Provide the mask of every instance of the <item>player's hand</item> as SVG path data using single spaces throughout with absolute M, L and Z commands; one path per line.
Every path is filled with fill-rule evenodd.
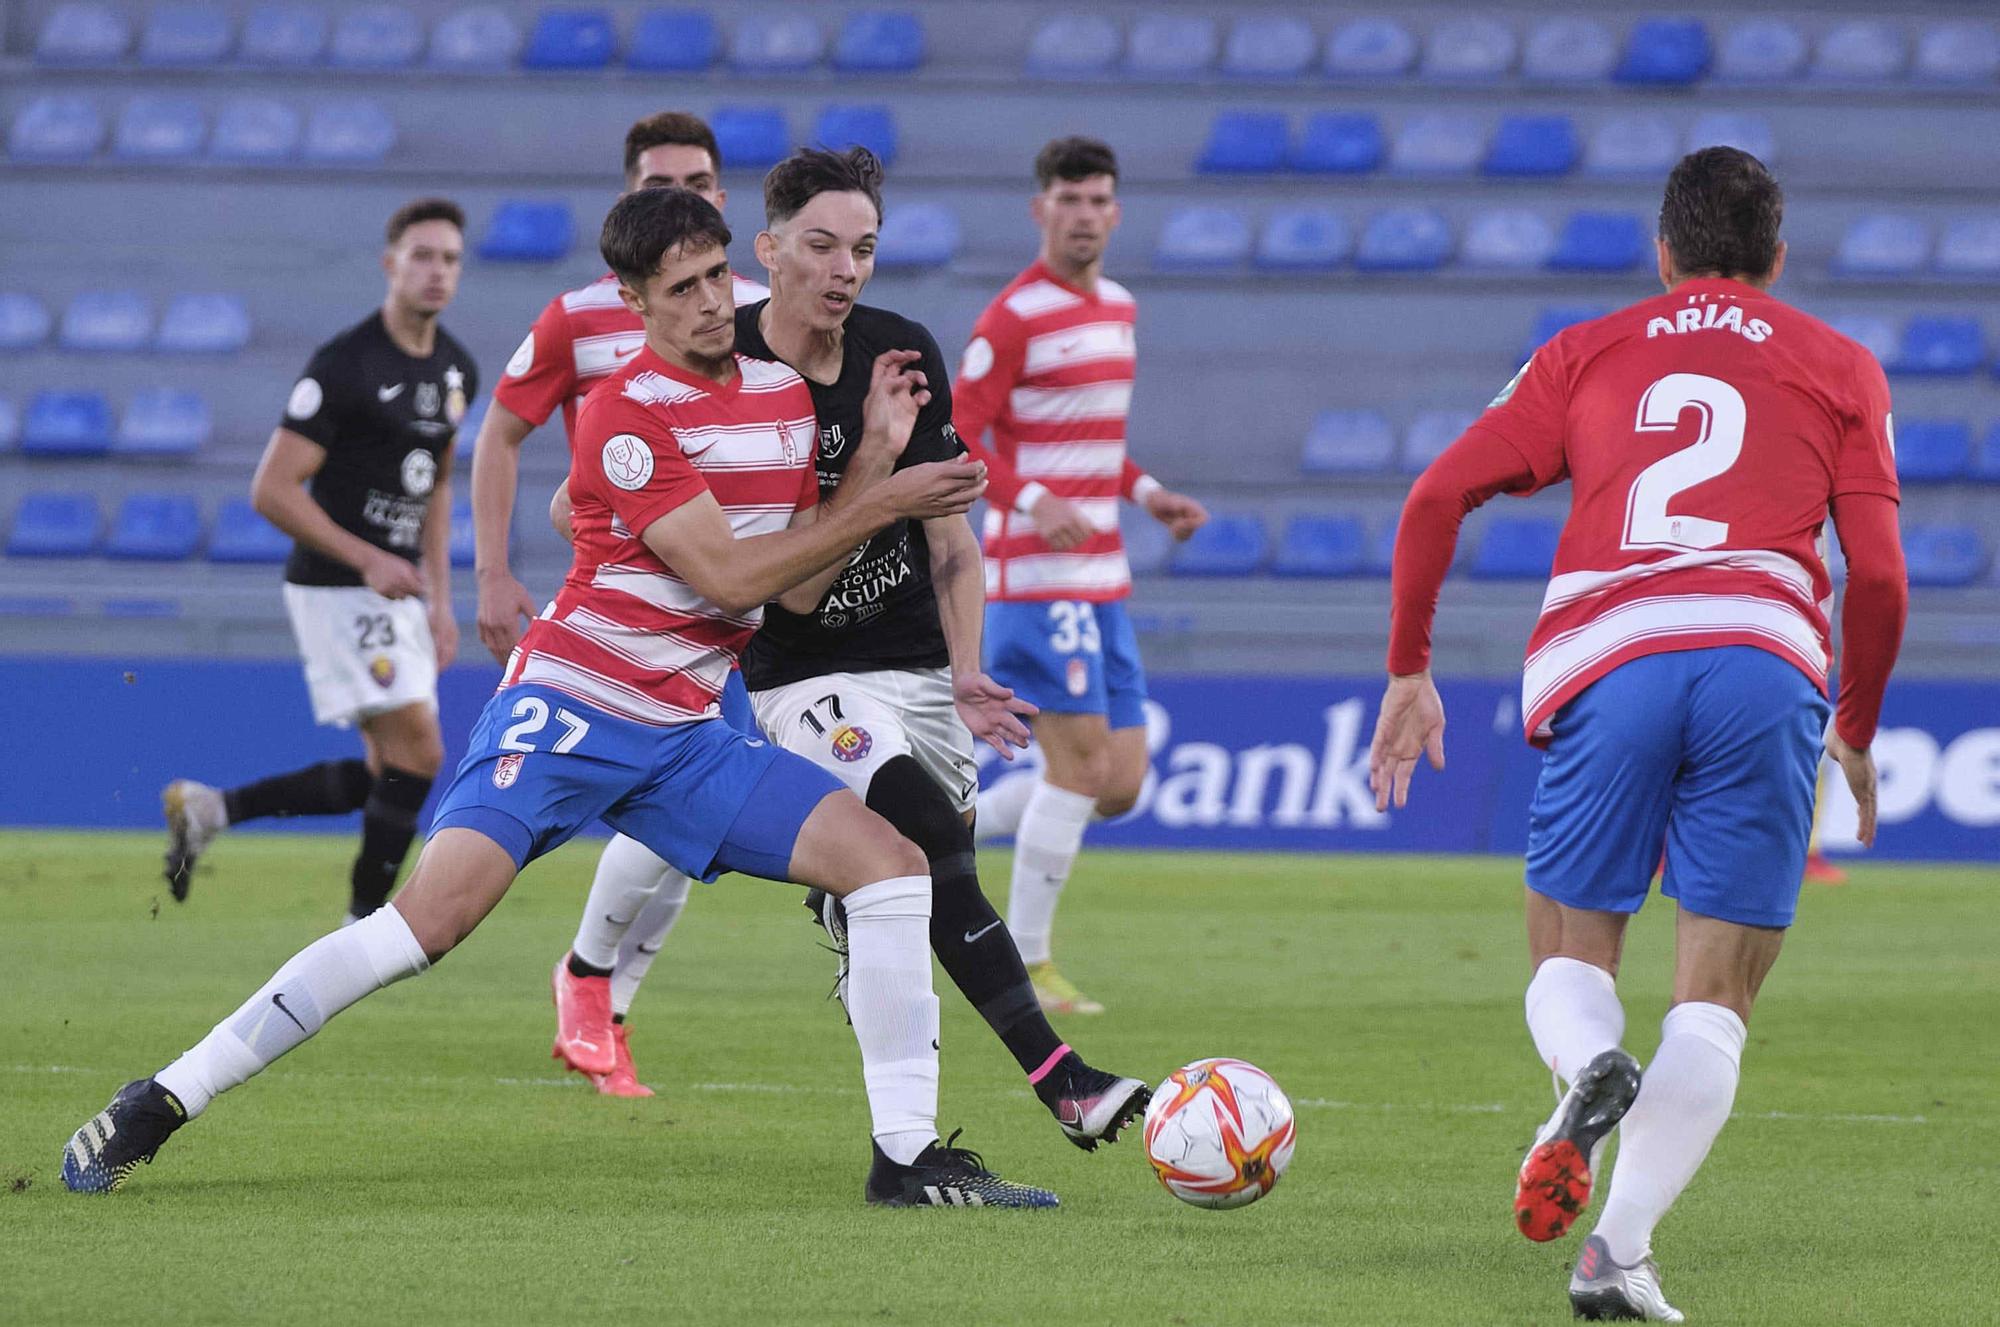
M 364 582 L 368 588 L 388 599 L 399 599 L 421 595 L 425 587 L 421 574 L 415 564 L 402 558 L 379 550 L 362 570 Z
M 1825 740 L 1826 753 L 1840 766 L 1856 803 L 1858 815 L 1857 838 L 1865 846 L 1872 847 L 1876 837 L 1878 775 L 1871 751 L 1866 748 L 1857 749 L 1848 744 L 1830 725 Z
M 521 622 L 524 617 L 532 619 L 536 612 L 535 602 L 521 582 L 505 569 L 495 569 L 478 575 L 476 627 L 480 640 L 498 662 L 505 663 L 521 636 Z
M 953 692 L 956 711 L 974 738 L 990 745 L 1005 759 L 1012 760 L 1016 749 L 1026 749 L 1032 736 L 1022 719 L 1040 713 L 1036 706 L 1022 699 L 984 673 L 975 672 L 953 678 Z
M 437 669 L 441 672 L 449 667 L 456 657 L 460 641 L 460 631 L 455 619 L 452 605 L 447 601 L 442 602 L 434 601 L 429 606 L 429 623 L 433 637 Z
M 1427 669 L 1420 674 L 1390 677 L 1379 712 L 1369 755 L 1369 787 L 1374 791 L 1378 812 L 1406 805 L 1409 787 L 1420 756 L 1426 757 L 1434 770 L 1445 768 L 1443 739 L 1445 719 L 1441 698 Z
M 1096 533 L 1096 529 L 1074 504 L 1052 493 L 1040 495 L 1029 512 L 1038 534 L 1056 551 L 1066 551 L 1086 541 Z
M 864 441 L 873 446 L 887 448 L 892 456 L 900 456 L 909 443 L 920 409 L 931 400 L 926 376 L 913 366 L 922 358 L 916 351 L 889 351 L 877 356 L 872 367 L 870 387 L 863 404 Z
M 1196 499 L 1162 488 L 1149 494 L 1144 505 L 1148 514 L 1167 527 L 1172 538 L 1178 542 L 1185 540 L 1209 520 L 1209 512 Z
M 900 471 L 868 491 L 868 496 L 882 503 L 892 518 L 927 520 L 962 514 L 976 503 L 986 488 L 986 466 L 961 457 L 953 460 L 918 464 Z

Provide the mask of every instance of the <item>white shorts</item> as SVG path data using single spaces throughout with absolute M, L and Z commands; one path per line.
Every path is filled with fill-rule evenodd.
M 908 754 L 943 788 L 961 813 L 972 809 L 977 795 L 977 770 L 972 737 L 956 712 L 948 669 L 928 669 L 829 674 L 750 694 L 758 724 L 772 741 L 824 768 L 864 798 L 871 780 L 886 761 Z
M 284 584 L 285 604 L 300 651 L 316 724 L 345 727 L 418 702 L 436 705 L 437 677 L 435 648 L 425 601 L 417 596 L 392 601 L 365 587 L 319 587 Z

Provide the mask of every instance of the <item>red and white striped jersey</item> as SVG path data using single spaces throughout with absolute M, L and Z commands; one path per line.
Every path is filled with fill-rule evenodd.
M 574 437 L 577 411 L 588 392 L 599 382 L 621 368 L 645 341 L 642 321 L 621 302 L 618 278 L 609 273 L 590 284 L 552 299 L 506 365 L 493 393 L 496 402 L 532 425 L 541 426 L 560 406 L 567 435 Z M 734 301 L 737 307 L 769 297 L 769 289 L 740 275 L 733 275 Z
M 1002 291 L 981 315 L 962 359 L 955 388 L 954 422 L 964 442 L 989 469 L 984 547 L 988 598 L 999 600 L 1118 600 L 1130 594 L 1130 574 L 1118 526 L 1119 502 L 1152 482 L 1126 456 L 1126 428 L 1135 371 L 1135 302 L 1127 289 L 1101 277 L 1093 294 L 1069 285 L 1038 260 Z M 1045 491 L 1077 505 L 1097 533 L 1073 549 L 1057 552 L 1037 533 L 1028 512 Z
M 803 380 L 784 364 L 736 357 L 737 376 L 725 385 L 672 367 L 644 345 L 621 369 L 592 390 L 578 414 L 569 479 L 574 537 L 574 564 L 555 602 L 534 622 L 509 662 L 502 686 L 531 682 L 556 688 L 615 715 L 659 726 L 715 717 L 725 679 L 762 619 L 763 608 L 732 616 L 708 601 L 645 545 L 642 534 L 652 523 L 705 492 L 714 495 L 739 539 L 778 531 L 819 500 L 816 467 L 817 427 L 811 397 Z

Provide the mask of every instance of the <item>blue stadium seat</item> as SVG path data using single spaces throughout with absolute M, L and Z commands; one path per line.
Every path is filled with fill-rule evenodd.
M 298 67 L 319 63 L 326 49 L 331 23 L 324 9 L 316 6 L 278 4 L 258 6 L 245 19 L 240 42 L 240 59 L 247 64 L 267 66 Z
M 423 44 L 423 29 L 415 14 L 398 6 L 379 5 L 344 11 L 333 31 L 328 62 L 336 67 L 354 69 L 381 69 L 404 68 L 415 62 Z
M 861 104 L 857 105 L 829 105 L 821 109 L 816 119 L 811 142 L 820 147 L 839 150 L 858 145 L 868 148 L 886 165 L 893 164 L 897 156 L 899 139 L 894 117 L 887 104 Z
M 1386 144 L 1381 124 L 1374 115 L 1362 113 L 1320 112 L 1309 117 L 1289 159 L 1292 168 L 1301 172 L 1343 174 L 1366 173 L 1379 168 L 1385 156 Z
M 98 603 L 98 611 L 104 618 L 123 619 L 165 619 L 178 618 L 181 614 L 180 603 L 175 599 L 152 597 L 134 598 L 107 598 Z
M 218 114 L 209 144 L 209 156 L 221 162 L 267 164 L 287 160 L 297 151 L 301 134 L 301 121 L 297 112 L 285 103 L 259 97 L 238 97 L 225 102 Z
M 551 9 L 539 14 L 521 55 L 521 66 L 526 69 L 567 71 L 604 69 L 610 63 L 616 47 L 616 32 L 609 11 L 593 9 Z
M 1987 552 L 1977 531 L 1969 526 L 1906 526 L 1901 533 L 1909 584 L 1922 587 L 1959 587 L 1975 583 L 1987 564 Z
M 1191 79 L 1209 72 L 1217 57 L 1219 41 L 1215 20 L 1205 15 L 1177 13 L 1155 13 L 1140 16 L 1134 23 L 1128 39 L 1124 65 L 1127 72 L 1137 77 L 1177 80 Z
M 1486 141 L 1485 129 L 1477 118 L 1458 113 L 1421 113 L 1405 121 L 1394 137 L 1389 158 L 1391 168 L 1400 172 L 1424 174 L 1471 173 L 1479 163 Z
M 1251 576 L 1262 570 L 1270 556 L 1269 539 L 1261 519 L 1246 515 L 1217 515 L 1179 546 L 1172 557 L 1171 572 L 1177 576 L 1238 578 Z
M 380 104 L 371 100 L 350 100 L 320 105 L 312 111 L 306 127 L 303 148 L 303 159 L 314 163 L 345 165 L 370 165 L 380 163 L 394 147 L 397 134 L 395 122 Z
M 1528 341 L 1520 357 L 1524 361 L 1544 344 L 1567 327 L 1580 323 L 1595 320 L 1611 311 L 1603 306 L 1546 306 L 1539 310 L 1530 330 Z
M 132 98 L 121 113 L 114 134 L 113 155 L 128 161 L 171 162 L 190 160 L 201 152 L 207 129 L 200 107 L 193 99 L 179 96 L 143 95 Z
M 92 98 L 76 94 L 58 93 L 37 95 L 16 114 L 9 132 L 9 155 L 16 160 L 40 162 L 69 162 L 86 160 L 96 154 L 105 140 L 105 125 Z
M 921 20 L 916 14 L 904 11 L 864 11 L 849 15 L 835 39 L 831 63 L 836 71 L 851 73 L 892 73 L 913 72 L 922 66 L 925 56 L 925 37 Z
M 1579 212 L 1571 215 L 1565 223 L 1547 265 L 1556 271 L 1619 272 L 1637 268 L 1650 255 L 1650 230 L 1643 219 L 1635 215 L 1622 213 Z
M 1290 79 L 1305 75 L 1317 52 L 1318 42 L 1312 28 L 1301 19 L 1279 16 L 1251 16 L 1237 19 L 1232 25 L 1222 51 L 1220 68 L 1224 74 L 1235 77 L 1261 79 Z
M 1271 569 L 1272 574 L 1285 577 L 1314 578 L 1348 577 L 1363 574 L 1367 568 L 1368 553 L 1364 528 L 1360 519 L 1352 516 L 1296 515 L 1284 525 Z
M 1158 575 L 1166 572 L 1176 545 L 1166 528 L 1149 517 L 1135 514 L 1121 520 L 1121 535 L 1130 569 L 1134 576 Z
M 1468 224 L 1460 250 L 1460 262 L 1467 267 L 1500 271 L 1539 271 L 1553 252 L 1556 240 L 1554 229 L 1541 214 L 1527 209 L 1508 208 L 1480 213 Z
M 124 499 L 113 518 L 111 535 L 104 550 L 106 557 L 118 560 L 158 561 L 182 561 L 192 556 L 200 543 L 201 519 L 195 500 L 189 496 L 140 492 Z
M 207 551 L 207 560 L 218 563 L 281 563 L 287 559 L 293 546 L 290 538 L 255 511 L 249 499 L 239 497 L 225 500 L 219 508 Z
M 153 317 L 149 303 L 135 291 L 95 291 L 79 293 L 71 301 L 63 315 L 58 336 L 59 344 L 66 350 L 97 352 L 130 352 L 143 350 L 151 338 Z
M 1907 58 L 1904 34 L 1888 21 L 1856 20 L 1839 24 L 1821 38 L 1810 69 L 1810 76 L 1817 81 L 1840 83 L 1874 83 L 1893 79 L 1902 74 Z
M 569 205 L 561 200 L 542 201 L 514 199 L 502 201 L 494 211 L 478 247 L 478 256 L 489 261 L 540 262 L 554 261 L 567 254 L 574 240 L 574 221 Z
M 2000 278 L 2000 215 L 1958 220 L 1948 224 L 1940 237 L 1934 260 L 1936 271 L 1942 275 L 1972 278 Z
M 1569 117 L 1561 115 L 1511 115 L 1502 119 L 1489 145 L 1483 165 L 1484 174 L 1501 176 L 1553 176 L 1565 174 L 1576 167 L 1581 151 L 1577 133 Z
M 1691 126 L 1684 147 L 1690 152 L 1711 146 L 1735 147 L 1754 156 L 1768 165 L 1775 161 L 1778 149 L 1768 121 L 1759 115 L 1731 112 L 1707 112 L 1698 116 Z
M 195 392 L 166 388 L 147 388 L 136 391 L 128 404 L 112 449 L 115 454 L 170 458 L 190 457 L 202 448 L 211 436 L 212 423 L 208 404 Z
M 102 525 L 102 517 L 95 497 L 86 493 L 43 492 L 27 495 L 17 509 L 5 550 L 10 557 L 82 557 L 91 555 L 98 547 Z
M 796 13 L 746 14 L 737 20 L 729 47 L 730 62 L 737 71 L 762 75 L 803 72 L 818 64 L 825 52 L 825 36 L 818 23 L 805 15 Z
M 715 61 L 720 49 L 720 34 L 713 19 L 706 11 L 690 9 L 654 9 L 642 14 L 633 29 L 625 56 L 627 66 L 634 69 L 665 72 L 694 72 L 708 69 Z
M 1490 522 L 1467 568 L 1468 575 L 1480 579 L 1546 579 L 1550 574 L 1561 530 L 1557 520 L 1533 517 L 1496 517 Z
M 163 352 L 213 354 L 240 351 L 248 342 L 250 326 L 248 312 L 240 298 L 232 295 L 211 293 L 183 293 L 173 297 L 162 316 L 154 347 Z
M 1042 23 L 1031 37 L 1026 63 L 1029 72 L 1043 77 L 1060 78 L 1092 77 L 1110 72 L 1123 44 L 1119 29 L 1111 20 L 1095 14 L 1060 14 Z
M 1455 410 L 1430 410 L 1417 415 L 1406 432 L 1401 457 L 1402 470 L 1409 473 L 1418 473 L 1427 467 L 1467 430 L 1477 417 L 1474 412 Z
M 46 65 L 100 65 L 117 63 L 124 58 L 131 45 L 131 32 L 127 21 L 109 6 L 91 3 L 60 4 L 45 20 L 37 38 L 35 56 L 38 63 Z
M 1346 260 L 1354 244 L 1351 228 L 1341 216 L 1327 208 L 1310 206 L 1288 206 L 1274 210 L 1263 227 L 1254 261 L 1256 268 L 1276 271 L 1333 270 Z
M 1524 79 L 1546 83 L 1594 83 L 1608 80 L 1619 56 L 1616 40 L 1604 25 L 1589 18 L 1559 17 L 1535 21 L 1523 46 L 1522 71 Z
M 0 453 L 10 449 L 18 442 L 20 429 L 18 411 L 10 398 L 0 397 Z
M 1357 269 L 1365 271 L 1430 271 L 1442 266 L 1451 255 L 1452 232 L 1442 215 L 1433 209 L 1422 207 L 1400 207 L 1376 213 L 1367 222 L 1356 249 L 1354 262 Z
M 723 158 L 733 168 L 767 168 L 774 165 L 791 151 L 790 134 L 782 111 L 778 106 L 737 105 L 718 107 L 709 120 Z
M 1985 345 L 1983 329 L 1977 318 L 1913 316 L 1904 324 L 1894 358 L 1887 366 L 1892 372 L 1911 375 L 1952 376 L 1974 373 L 1985 362 Z
M 877 266 L 883 269 L 937 267 L 949 264 L 957 255 L 961 240 L 959 222 L 954 211 L 944 203 L 899 203 L 883 219 L 878 235 Z
M 1925 82 L 1961 85 L 1988 85 L 2000 70 L 2000 35 L 1989 21 L 1962 20 L 1928 24 L 1919 36 L 1913 68 L 1914 77 Z
M 1222 206 L 1198 205 L 1177 208 L 1171 213 L 1162 229 L 1155 256 L 1155 266 L 1162 270 L 1193 271 L 1233 268 L 1244 262 L 1250 255 L 1252 238 L 1249 222 L 1241 210 Z
M 522 33 L 512 18 L 500 10 L 484 7 L 473 7 L 456 11 L 439 21 L 431 34 L 426 63 L 432 68 L 463 71 L 501 71 L 513 66 L 522 46 Z
M 54 321 L 46 307 L 36 296 L 22 292 L 0 291 L 0 351 L 18 351 L 36 348 L 46 341 Z
M 1408 73 L 1417 59 L 1419 48 L 1417 40 L 1407 27 L 1393 19 L 1369 17 L 1350 20 L 1335 28 L 1327 39 L 1323 64 L 1324 73 L 1337 78 L 1376 79 L 1399 77 Z
M 43 390 L 32 397 L 22 424 L 21 449 L 24 455 L 57 456 L 99 456 L 109 451 L 113 433 L 111 409 L 102 394 L 92 391 Z
M 1895 359 L 1898 343 L 1898 331 L 1886 317 L 1867 313 L 1837 313 L 1826 317 L 1825 321 L 1835 330 L 1861 344 L 1885 367 Z
M 1389 471 L 1394 463 L 1395 437 L 1388 420 L 1378 411 L 1364 409 L 1322 410 L 1315 418 L 1305 440 L 1301 457 L 1301 470 L 1308 474 L 1374 474 Z
M 1654 18 L 1637 21 L 1628 32 L 1625 50 L 1612 76 L 1616 82 L 1641 85 L 1689 85 L 1700 79 L 1710 66 L 1711 46 L 1707 27 L 1698 19 Z
M 1976 449 L 1970 459 L 1968 474 L 1970 478 L 1987 483 L 2000 483 L 2000 421 L 1996 421 L 1982 436 Z
M 1289 133 L 1288 118 L 1281 112 L 1226 110 L 1217 113 L 1210 126 L 1207 140 L 1195 163 L 1196 171 L 1202 173 L 1259 173 L 1280 171 L 1285 163 Z
M 1897 421 L 1894 428 L 1896 471 L 1903 483 L 1945 483 L 1967 477 L 1972 457 L 1972 440 L 1970 428 L 1964 420 L 1911 418 Z
M 1512 69 L 1517 51 L 1517 42 L 1512 28 L 1500 21 L 1485 16 L 1445 19 L 1431 33 L 1418 70 L 1420 78 L 1434 82 L 1491 82 L 1502 78 Z
M 1774 83 L 1790 81 L 1799 77 L 1804 67 L 1808 49 L 1805 37 L 1795 25 L 1781 18 L 1753 18 L 1732 25 L 1723 36 L 1716 56 L 1715 77 L 1720 80 L 1742 83 Z
M 1601 122 L 1591 135 L 1583 163 L 1584 172 L 1591 175 L 1617 177 L 1664 177 L 1681 156 L 1678 136 L 1671 122 L 1661 115 L 1641 112 L 1613 115 Z
M 231 18 L 224 10 L 211 5 L 164 5 L 148 13 L 139 48 L 139 63 L 151 66 L 195 67 L 219 64 L 227 57 L 234 36 Z
M 1834 261 L 1835 270 L 1843 274 L 1870 276 L 1908 276 L 1921 271 L 1926 264 L 1931 244 L 1930 228 L 1918 218 L 1899 214 L 1874 214 L 1857 218 L 1850 223 L 1840 242 Z
M 455 496 L 450 513 L 448 544 L 450 563 L 455 568 L 468 568 L 475 564 L 476 540 L 469 493 L 462 492 Z

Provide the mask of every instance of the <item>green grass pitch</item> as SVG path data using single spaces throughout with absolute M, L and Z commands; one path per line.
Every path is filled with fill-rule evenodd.
M 1059 1212 L 871 1211 L 861 1204 L 867 1120 L 853 1044 L 827 994 L 832 972 L 792 888 L 734 878 L 698 891 L 633 1011 L 633 1046 L 652 1101 L 600 1100 L 549 1060 L 548 969 L 565 947 L 597 850 L 579 843 L 534 868 L 468 944 L 431 973 L 371 999 L 181 1134 L 116 1196 L 76 1198 L 59 1184 L 62 1144 L 121 1082 L 160 1067 L 339 915 L 350 845 L 338 839 L 248 835 L 220 843 L 184 907 L 166 898 L 153 836 L 0 833 L 0 1323 L 744 1321 L 762 1323 L 1556 1323 L 1569 1318 L 1563 1283 L 1578 1240 L 1530 1246 L 1511 1227 L 1512 1171 L 1551 1098 L 1519 1014 L 1525 977 L 1517 863 L 1504 860 L 1086 853 L 1063 905 L 1058 956 L 1110 1013 L 1063 1029 L 1094 1062 L 1152 1078 L 1203 1054 L 1240 1055 L 1270 1070 L 1298 1103 L 1299 1145 L 1291 1172 L 1263 1203 L 1221 1214 L 1178 1205 L 1151 1178 L 1135 1138 L 1090 1157 L 1065 1144 L 1002 1050 L 939 974 L 945 1029 L 942 1117 L 1001 1172 L 1059 1190 Z M 1655 1242 L 1668 1292 L 1696 1324 L 1990 1322 L 2000 1203 L 2000 995 L 1993 871 L 1860 865 L 1845 888 L 1813 888 L 1752 1026 L 1736 1118 Z M 1648 1057 L 1664 1010 L 1672 908 L 1657 899 L 1634 927 L 1623 980 L 1632 1050 Z M 1004 895 L 1005 855 L 990 855 L 988 887 Z

